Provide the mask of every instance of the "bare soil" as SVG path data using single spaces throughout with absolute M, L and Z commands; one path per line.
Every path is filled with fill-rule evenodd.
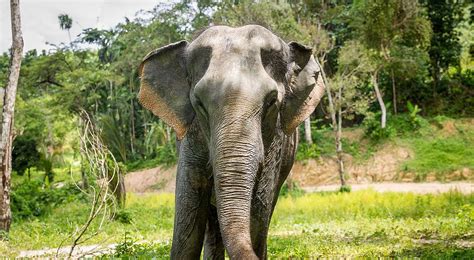
M 401 183 L 387 182 L 385 183 L 378 183 L 356 184 L 351 185 L 351 190 L 355 191 L 367 189 L 372 189 L 379 192 L 408 192 L 420 194 L 430 194 L 443 193 L 453 191 L 457 191 L 466 194 L 474 193 L 474 183 L 463 182 L 441 183 L 437 182 L 425 183 Z M 338 191 L 341 185 L 335 184 L 331 185 L 309 186 L 302 187 L 307 192 L 334 191 Z
M 175 188 L 175 181 L 177 166 L 167 167 L 160 166 L 160 167 L 142 170 L 128 173 L 125 177 L 125 184 L 127 192 L 141 193 L 148 192 L 174 192 Z
M 386 188 L 395 191 L 399 190 L 398 184 L 414 191 L 425 188 L 433 192 L 444 190 L 446 185 L 442 183 L 436 183 L 439 179 L 435 172 L 428 173 L 424 181 L 432 184 L 432 186 L 422 187 L 412 182 L 418 182 L 416 173 L 401 171 L 403 163 L 412 158 L 414 154 L 409 148 L 389 143 L 380 148 L 367 160 L 357 160 L 348 154 L 344 157 L 346 177 L 347 182 L 355 189 L 359 187 L 365 187 L 369 184 L 382 183 L 379 189 L 384 190 L 388 182 L 397 184 L 393 188 Z M 295 162 L 289 177 L 290 180 L 303 187 L 319 187 L 323 186 L 329 189 L 339 184 L 338 169 L 335 157 L 324 157 L 322 158 Z M 167 168 L 159 167 L 133 172 L 127 174 L 125 180 L 127 191 L 136 193 L 151 192 L 174 192 L 175 184 L 176 166 Z M 443 175 L 442 182 L 463 182 L 470 185 L 474 182 L 474 169 L 464 168 Z M 446 137 L 459 132 L 459 126 L 452 120 L 447 120 L 439 126 Z M 343 137 L 349 140 L 357 140 L 364 142 L 362 129 L 352 129 L 343 132 Z M 460 125 L 470 127 L 474 126 L 474 119 L 463 119 Z M 363 147 L 368 147 L 370 143 L 363 143 Z

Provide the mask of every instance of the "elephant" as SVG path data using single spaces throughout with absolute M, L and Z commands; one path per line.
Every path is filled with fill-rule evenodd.
M 267 239 L 270 221 L 281 188 L 293 165 L 298 139 L 297 126 L 312 113 L 324 94 L 325 87 L 320 67 L 312 54 L 312 49 L 296 42 L 286 43 L 267 28 L 257 25 L 247 25 L 242 27 L 212 26 L 202 31 L 189 42 L 183 40 L 157 49 L 146 55 L 139 67 L 140 87 L 138 98 L 141 105 L 169 125 L 176 133 L 178 154 L 175 199 L 175 213 L 171 255 L 171 259 L 199 259 L 204 246 L 204 259 L 224 259 L 226 250 L 231 259 L 267 259 Z

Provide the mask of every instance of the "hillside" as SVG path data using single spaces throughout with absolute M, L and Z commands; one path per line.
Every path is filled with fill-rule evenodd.
M 420 129 L 409 135 L 395 131 L 393 135 L 385 140 L 375 142 L 364 136 L 364 132 L 362 127 L 349 128 L 344 131 L 343 136 L 346 152 L 344 156 L 348 184 L 363 184 L 381 182 L 431 182 L 474 181 L 474 118 L 461 119 L 439 118 L 426 121 Z M 316 130 L 316 135 L 314 148 L 321 156 L 308 157 L 296 161 L 290 174 L 289 181 L 304 187 L 338 184 L 337 165 L 334 154 L 331 150 L 332 132 L 327 129 L 323 130 Z M 126 177 L 126 185 L 129 191 L 136 192 L 163 191 L 173 191 L 176 170 L 176 166 L 168 166 L 136 171 L 128 173 Z M 298 157 L 303 158 L 301 148 Z

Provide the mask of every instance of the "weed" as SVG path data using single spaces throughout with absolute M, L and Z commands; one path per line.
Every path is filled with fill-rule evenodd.
M 280 190 L 279 196 L 286 197 L 288 196 L 297 197 L 301 196 L 306 193 L 305 192 L 299 185 L 298 183 L 293 181 L 294 182 L 289 183 L 287 180 L 282 186 Z
M 114 216 L 114 220 L 118 221 L 121 223 L 127 224 L 131 224 L 133 220 L 131 212 L 126 209 L 119 209 L 115 214 Z

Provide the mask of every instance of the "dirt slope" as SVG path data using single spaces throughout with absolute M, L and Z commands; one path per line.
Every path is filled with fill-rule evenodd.
M 174 192 L 175 188 L 176 165 L 171 167 L 159 167 L 132 172 L 128 173 L 125 177 L 125 184 L 127 192 L 133 192 L 138 193 L 159 191 L 162 192 Z

